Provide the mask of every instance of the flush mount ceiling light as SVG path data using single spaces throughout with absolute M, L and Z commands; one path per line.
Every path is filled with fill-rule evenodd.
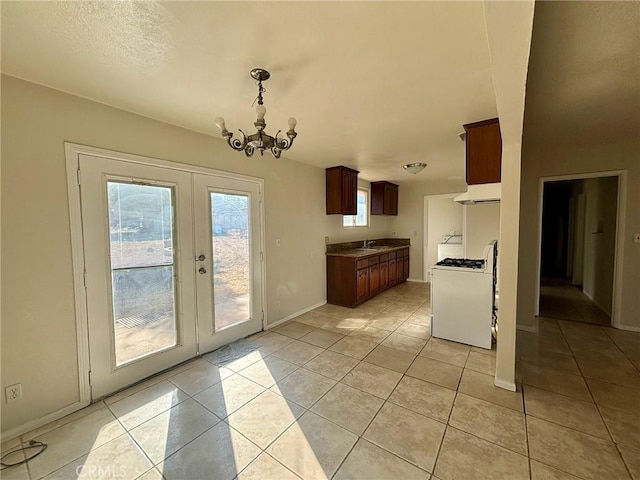
M 427 165 L 426 163 L 411 163 L 403 166 L 404 170 L 412 174 L 416 174 L 422 171 Z
M 285 133 L 289 139 L 279 138 L 280 130 L 276 133 L 275 138 L 263 132 L 266 126 L 264 119 L 266 112 L 266 108 L 263 104 L 263 98 L 262 94 L 266 91 L 262 86 L 262 82 L 270 78 L 270 72 L 260 68 L 256 68 L 250 71 L 251 77 L 257 81 L 258 89 L 258 95 L 257 97 L 258 105 L 256 106 L 257 120 L 253 123 L 257 130 L 255 134 L 247 136 L 242 130 L 238 130 L 243 138 L 232 139 L 234 133 L 227 131 L 224 120 L 221 116 L 215 119 L 215 124 L 220 130 L 224 138 L 232 149 L 239 151 L 244 151 L 247 157 L 251 157 L 256 149 L 263 155 L 265 150 L 269 149 L 275 158 L 279 158 L 282 151 L 287 150 L 291 147 L 297 134 L 294 129 L 297 123 L 296 119 L 292 117 L 288 119 L 289 130 Z

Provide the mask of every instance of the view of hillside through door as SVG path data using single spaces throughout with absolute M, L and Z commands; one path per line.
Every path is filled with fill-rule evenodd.
M 618 176 L 544 182 L 543 197 L 539 316 L 606 325 L 611 324 L 616 246 L 618 187 Z
M 78 163 L 79 170 L 91 376 L 91 395 L 96 399 L 195 356 L 261 330 L 262 318 L 261 222 L 260 217 L 261 187 L 259 182 L 218 176 L 81 154 Z

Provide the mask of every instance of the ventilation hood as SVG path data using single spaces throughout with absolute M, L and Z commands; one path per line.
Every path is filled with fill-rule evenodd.
M 499 203 L 501 198 L 501 183 L 489 183 L 485 184 L 468 185 L 468 191 L 454 198 L 455 201 L 464 205 Z

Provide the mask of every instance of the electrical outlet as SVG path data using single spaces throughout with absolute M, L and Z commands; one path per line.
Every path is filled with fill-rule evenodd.
M 634 243 L 640 243 L 640 233 L 635 233 L 634 236 Z
M 281 239 L 279 238 L 278 237 L 275 241 L 276 247 L 280 247 L 281 245 Z
M 392 233 L 392 237 L 396 237 L 396 233 L 394 230 Z
M 12 385 L 5 388 L 6 402 L 9 403 L 22 399 L 22 387 L 20 382 L 16 384 Z
M 325 236 L 325 244 L 328 244 L 330 240 L 330 237 L 329 236 Z
M 280 300 L 276 300 L 276 307 L 279 308 L 281 307 L 281 302 Z

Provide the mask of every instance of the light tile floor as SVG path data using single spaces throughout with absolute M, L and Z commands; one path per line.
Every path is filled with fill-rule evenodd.
M 49 444 L 47 451 L 27 464 L 1 472 L 4 480 L 25 479 L 126 478 L 198 480 L 251 479 L 465 479 L 640 479 L 640 334 L 566 321 L 539 319 L 537 334 L 518 332 L 517 393 L 493 387 L 495 352 L 428 337 L 430 293 L 425 285 L 403 283 L 353 310 L 330 305 L 322 306 L 270 331 L 239 341 L 245 346 L 255 345 L 256 350 L 225 365 L 216 364 L 216 351 L 168 371 L 2 446 L 3 451 L 34 438 Z

